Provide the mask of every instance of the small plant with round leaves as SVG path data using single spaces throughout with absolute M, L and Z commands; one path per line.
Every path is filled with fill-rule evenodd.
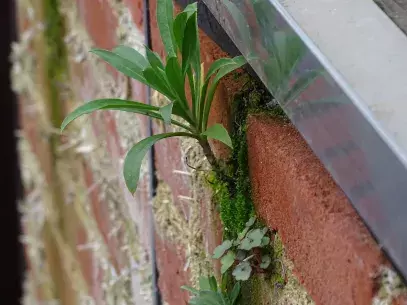
M 252 273 L 265 273 L 271 263 L 271 258 L 270 254 L 264 251 L 264 247 L 270 244 L 270 237 L 268 236 L 268 228 L 253 228 L 256 221 L 256 217 L 252 217 L 246 224 L 245 228 L 238 236 L 235 240 L 226 240 L 214 250 L 213 258 L 221 260 L 221 273 L 223 274 L 232 268 L 233 268 L 232 274 L 237 281 L 244 281 L 249 279 Z
M 221 58 L 212 63 L 205 75 L 204 67 L 200 57 L 200 46 L 197 21 L 197 3 L 190 4 L 174 18 L 174 9 L 172 0 L 157 0 L 157 21 L 161 36 L 167 55 L 165 59 L 161 59 L 159 55 L 146 47 L 145 55 L 128 46 L 119 46 L 111 51 L 100 49 L 93 49 L 93 53 L 125 75 L 138 81 L 166 96 L 169 102 L 166 106 L 159 107 L 145 104 L 141 102 L 117 99 L 100 99 L 91 101 L 76 109 L 66 117 L 61 126 L 61 130 L 65 129 L 68 124 L 79 117 L 97 110 L 116 110 L 141 114 L 180 127 L 183 131 L 158 134 L 149 137 L 135 144 L 126 155 L 123 172 L 125 181 L 128 188 L 133 194 L 136 190 L 139 178 L 142 161 L 150 148 L 158 141 L 166 138 L 183 136 L 195 138 L 200 143 L 209 162 L 217 169 L 217 162 L 209 146 L 208 138 L 212 138 L 232 147 L 232 141 L 226 129 L 221 124 L 207 125 L 212 102 L 220 80 L 229 73 L 243 66 L 246 62 L 243 56 L 232 58 Z M 188 86 L 191 93 L 191 99 L 187 97 L 185 87 Z
M 239 282 L 236 283 L 233 288 L 230 292 L 222 291 L 221 287 L 218 284 L 215 277 L 211 276 L 212 277 L 201 277 L 199 280 L 199 290 L 188 286 L 182 286 L 181 288 L 190 292 L 194 296 L 190 299 L 189 304 L 194 305 L 209 305 L 207 304 L 216 305 L 236 305 L 240 295 L 240 291 L 241 287 Z

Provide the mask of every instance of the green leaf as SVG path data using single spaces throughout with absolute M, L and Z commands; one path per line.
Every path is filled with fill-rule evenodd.
M 202 128 L 205 129 L 207 125 L 211 106 L 215 92 L 219 83 L 220 79 L 229 73 L 239 68 L 245 64 L 246 60 L 242 57 L 236 57 L 233 64 L 225 65 L 221 67 L 213 80 L 210 88 L 208 92 L 208 94 L 204 107 L 202 121 Z M 204 88 L 208 85 L 208 81 L 205 81 Z
M 240 245 L 239 248 L 240 249 L 246 250 L 250 250 L 255 247 L 259 247 L 261 244 L 264 234 L 261 229 L 256 229 L 251 231 L 250 231 L 243 240 Z
M 266 236 L 265 235 L 262 239 L 261 245 L 262 247 L 266 246 L 270 244 L 270 238 Z
M 266 227 L 265 226 L 262 230 L 262 233 L 265 234 L 268 232 L 268 228 Z
M 207 72 L 206 76 L 206 80 L 209 80 L 210 77 L 220 69 L 226 66 L 233 65 L 231 66 L 239 65 L 239 63 L 243 62 L 243 65 L 246 61 L 243 56 L 238 56 L 234 58 L 221 58 L 212 63 L 210 67 Z
M 182 74 L 181 68 L 176 57 L 172 57 L 167 60 L 167 64 L 165 68 L 165 72 L 168 80 L 170 84 L 173 88 L 176 93 L 177 93 L 179 100 L 183 105 L 184 110 L 188 110 L 188 104 L 185 95 L 185 79 L 183 75 Z
M 231 72 L 241 67 L 245 64 L 247 63 L 244 57 L 242 56 L 238 56 L 233 59 L 233 63 L 220 67 L 220 68 L 213 81 L 215 83 L 219 82 L 219 80 Z
M 142 72 L 144 68 L 135 63 L 130 61 L 123 57 L 115 53 L 106 50 L 98 49 L 94 49 L 90 51 L 99 56 L 99 57 L 124 74 L 145 84 L 147 84 Z
M 152 68 L 156 67 L 161 69 L 164 70 L 164 66 L 162 61 L 158 53 L 154 52 L 147 47 L 146 48 L 146 52 L 147 58 Z
M 144 139 L 133 146 L 129 151 L 126 156 L 124 163 L 124 167 L 123 171 L 126 184 L 130 192 L 133 193 L 136 191 L 139 178 L 141 165 L 144 158 L 149 149 L 159 140 L 171 137 L 180 136 L 189 136 L 194 137 L 194 135 L 189 133 L 181 132 L 175 132 L 173 133 L 167 133 L 155 135 L 149 137 Z
M 161 107 L 159 111 L 163 119 L 166 124 L 170 124 L 171 122 L 172 109 L 173 109 L 174 102 L 172 102 L 168 104 L 162 107 Z
M 201 134 L 203 135 L 217 140 L 222 142 L 231 148 L 232 148 L 232 142 L 230 137 L 226 129 L 220 124 L 215 124 L 210 127 L 204 132 Z
M 161 37 L 168 57 L 176 56 L 175 41 L 173 34 L 173 13 L 174 9 L 172 0 L 157 0 L 157 13 L 156 18 Z
M 192 3 L 186 6 L 184 10 L 183 11 L 183 12 L 187 12 L 189 15 L 189 17 L 192 13 L 197 12 L 197 2 L 193 2 L 195 3 Z
M 263 255 L 262 257 L 262 261 L 259 266 L 263 269 L 267 269 L 269 266 L 271 262 L 271 257 L 268 255 Z
M 254 216 L 252 217 L 247 221 L 245 225 L 247 226 L 245 227 L 250 227 L 255 223 L 256 219 L 256 217 Z
M 250 263 L 246 261 L 247 262 L 242 262 L 233 270 L 232 274 L 235 278 L 236 280 L 240 281 L 244 281 L 248 280 L 250 276 L 252 271 L 252 266 L 251 268 Z
M 148 83 L 149 86 L 159 92 L 168 97 L 170 100 L 174 100 L 175 98 L 174 94 L 171 91 L 168 87 L 165 79 L 163 79 L 163 75 L 159 73 L 157 73 L 157 69 L 149 68 L 148 68 L 143 71 L 143 75 Z
M 250 228 L 251 227 L 246 227 L 243 231 L 238 234 L 238 239 L 240 240 L 244 239 L 244 238 L 249 230 Z
M 194 298 L 194 303 L 192 304 L 201 305 L 226 305 L 226 302 L 221 294 L 217 292 L 211 291 L 201 291 L 200 295 Z
M 199 295 L 200 292 L 198 292 L 200 291 L 194 288 L 189 286 L 184 285 L 180 287 L 182 288 L 180 289 L 186 290 L 195 295 Z
M 187 69 L 197 55 L 200 49 L 197 49 L 198 43 L 197 17 L 196 12 L 191 15 L 187 21 L 185 28 L 182 49 L 182 71 L 185 76 Z
M 223 274 L 233 265 L 235 261 L 236 255 L 233 251 L 228 251 L 226 255 L 221 259 L 221 273 Z
M 132 112 L 144 114 L 149 111 L 158 111 L 160 108 L 153 106 L 138 102 L 124 100 L 118 99 L 100 99 L 91 101 L 79 107 L 69 114 L 64 120 L 61 125 L 61 132 L 65 129 L 68 124 L 77 118 L 85 114 L 88 114 L 94 111 L 99 110 L 120 110 L 128 112 Z
M 216 279 L 214 276 L 210 276 L 212 277 L 209 277 L 209 282 L 211 289 L 211 290 L 216 292 L 218 291 L 218 287 Z
M 206 291 L 210 291 L 211 290 L 209 278 L 210 277 L 200 276 L 199 281 L 199 286 L 201 291 L 206 290 Z
M 229 295 L 230 303 L 230 305 L 234 305 L 238 299 L 240 294 L 241 285 L 240 282 L 237 282 L 234 286 L 232 290 Z
M 114 48 L 112 52 L 133 63 L 140 67 L 143 70 L 149 66 L 149 63 L 145 57 L 138 51 L 128 46 L 125 46 L 121 45 Z
M 179 49 L 182 50 L 183 40 L 184 36 L 184 32 L 187 20 L 188 20 L 189 16 L 187 12 L 183 12 L 183 13 L 178 14 L 174 21 L 173 28 L 173 29 L 175 40 Z
M 173 28 L 174 35 L 176 43 L 179 49 L 182 51 L 182 49 L 184 34 L 185 28 L 187 21 L 191 15 L 195 12 L 197 12 L 197 3 L 195 2 L 186 6 L 183 12 L 177 15 L 174 21 Z
M 218 259 L 223 256 L 225 252 L 231 248 L 233 244 L 231 240 L 224 240 L 223 243 L 215 248 L 213 256 L 214 259 Z

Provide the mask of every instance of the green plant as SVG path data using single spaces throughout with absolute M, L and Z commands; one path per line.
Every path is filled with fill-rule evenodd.
M 199 283 L 199 290 L 188 286 L 182 286 L 181 288 L 190 292 L 193 296 L 189 302 L 189 304 L 194 305 L 232 305 L 237 304 L 240 295 L 240 291 L 241 287 L 239 282 L 236 283 L 230 293 L 223 291 L 219 286 L 214 276 L 209 277 L 201 277 Z
M 221 259 L 221 273 L 224 274 L 232 267 L 234 267 L 232 274 L 236 280 L 241 281 L 248 280 L 252 272 L 259 273 L 264 273 L 266 269 L 270 266 L 271 261 L 271 257 L 269 253 L 264 253 L 262 249 L 270 244 L 270 237 L 267 236 L 268 228 L 253 228 L 256 221 L 256 217 L 252 217 L 246 224 L 245 229 L 240 233 L 236 239 L 232 240 L 226 240 L 214 250 L 213 258 L 217 259 Z
M 157 21 L 162 39 L 167 55 L 164 63 L 158 54 L 145 47 L 146 56 L 127 46 L 119 46 L 111 51 L 96 49 L 91 51 L 124 74 L 149 86 L 168 98 L 169 103 L 161 108 L 139 102 L 116 99 L 103 99 L 91 101 L 78 108 L 67 116 L 61 126 L 61 131 L 72 121 L 82 115 L 98 110 L 117 110 L 136 113 L 148 116 L 182 128 L 185 131 L 159 134 L 147 138 L 134 145 L 127 153 L 124 164 L 124 176 L 127 187 L 133 194 L 136 190 L 139 178 L 141 163 L 148 150 L 159 140 L 171 137 L 181 136 L 192 137 L 199 141 L 209 162 L 217 169 L 218 165 L 208 143 L 208 138 L 216 139 L 231 147 L 232 143 L 227 131 L 221 124 L 208 125 L 208 119 L 214 95 L 220 80 L 227 74 L 243 66 L 246 62 L 242 56 L 231 58 L 221 58 L 212 63 L 205 76 L 203 64 L 200 59 L 200 47 L 197 22 L 197 3 L 190 4 L 179 14 L 174 18 L 172 0 L 157 0 Z M 187 100 L 185 89 L 186 81 L 191 93 L 191 101 Z

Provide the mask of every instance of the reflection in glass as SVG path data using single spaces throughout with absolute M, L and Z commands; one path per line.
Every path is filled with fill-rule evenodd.
M 329 63 L 284 10 L 277 0 L 203 0 L 266 86 L 313 150 L 351 201 L 370 229 L 404 275 L 407 274 L 407 237 L 404 233 L 407 229 L 403 215 L 407 215 L 407 172 L 406 167 L 378 131 L 377 126 L 372 123 L 366 111 L 360 109 L 351 88 L 342 80 L 338 82 L 338 75 Z

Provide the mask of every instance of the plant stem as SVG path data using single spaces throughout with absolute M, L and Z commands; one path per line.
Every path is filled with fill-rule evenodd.
M 199 143 L 203 149 L 203 151 L 208 161 L 215 171 L 219 170 L 219 165 L 216 158 L 213 153 L 210 146 L 208 141 L 206 137 L 205 138 L 201 138 L 199 141 Z

